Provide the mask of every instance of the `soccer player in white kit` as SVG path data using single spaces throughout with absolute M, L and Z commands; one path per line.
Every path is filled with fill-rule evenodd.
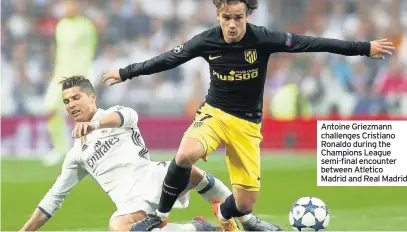
M 69 151 L 62 166 L 62 170 L 55 183 L 38 205 L 32 216 L 25 224 L 21 230 L 26 231 L 36 230 L 43 226 L 61 205 L 64 199 L 73 187 L 86 175 L 90 175 L 109 196 L 118 209 L 113 214 L 109 222 L 109 230 L 128 231 L 132 229 L 132 225 L 156 210 L 160 198 L 163 181 L 168 170 L 169 162 L 154 162 L 150 160 L 150 155 L 138 128 L 138 115 L 136 111 L 130 108 L 119 106 L 115 106 L 106 110 L 96 108 L 96 95 L 92 85 L 84 76 L 72 76 L 61 81 L 63 102 L 68 113 L 77 123 L 72 132 L 72 137 L 76 138 L 74 145 Z M 189 189 L 195 189 L 206 200 L 210 202 L 222 202 L 232 193 L 221 181 L 197 168 L 193 167 L 188 188 L 178 199 L 176 205 L 180 208 L 186 208 L 189 203 Z M 196 217 L 188 224 L 177 224 L 169 223 L 162 230 L 212 231 L 221 229 L 210 224 L 203 217 Z M 239 219 L 244 226 L 252 223 L 257 223 L 261 220 L 253 215 L 247 215 Z

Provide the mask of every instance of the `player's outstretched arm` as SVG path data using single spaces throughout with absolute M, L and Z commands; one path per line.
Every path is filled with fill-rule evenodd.
M 20 231 L 35 231 L 42 227 L 47 221 L 48 221 L 49 217 L 39 209 L 37 207 L 34 212 L 30 219 L 28 220 Z
M 375 59 L 385 59 L 385 55 L 392 55 L 392 52 L 395 48 L 392 42 L 387 41 L 387 39 L 376 40 L 371 42 L 353 41 L 348 41 L 335 39 L 315 37 L 302 35 L 292 34 L 293 33 L 274 32 L 266 31 L 267 44 L 272 53 L 277 52 L 299 53 L 304 52 L 326 52 L 349 56 L 366 56 Z
M 25 223 L 21 231 L 34 231 L 40 228 L 51 218 L 55 211 L 61 207 L 63 201 L 72 188 L 77 184 L 78 184 L 81 179 L 87 175 L 86 171 L 82 168 L 80 166 L 75 157 L 73 148 L 69 151 L 63 164 L 61 172 L 51 189 L 47 193 L 38 205 L 30 219 Z
M 72 138 L 79 138 L 88 134 L 95 130 L 105 128 L 111 128 L 128 127 L 133 128 L 137 127 L 138 115 L 136 111 L 130 108 L 124 107 L 116 107 L 117 109 L 116 111 L 108 113 L 100 119 L 89 122 L 83 122 L 77 123 L 72 131 Z
M 190 40 L 183 44 L 167 52 L 157 56 L 144 62 L 131 64 L 124 68 L 117 70 L 112 71 L 103 75 L 103 79 L 102 82 L 107 85 L 113 85 L 141 75 L 148 75 L 172 69 L 196 57 L 200 56 L 202 40 L 199 34 Z

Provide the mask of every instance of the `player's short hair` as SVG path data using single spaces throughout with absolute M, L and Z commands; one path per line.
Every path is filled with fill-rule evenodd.
M 59 82 L 59 83 L 62 87 L 62 91 L 66 90 L 67 89 L 72 88 L 77 86 L 81 88 L 81 90 L 88 94 L 89 95 L 95 93 L 93 86 L 89 80 L 82 75 L 72 75 L 74 76 L 67 77 L 63 77 L 62 81 Z
M 259 6 L 258 0 L 213 0 L 213 3 L 216 7 L 218 11 L 220 11 L 228 4 L 233 4 L 241 2 L 245 4 L 247 8 L 247 14 L 250 15 L 258 8 L 258 4 Z

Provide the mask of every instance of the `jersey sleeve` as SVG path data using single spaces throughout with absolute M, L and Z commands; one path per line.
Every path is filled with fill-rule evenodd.
M 73 147 L 68 153 L 66 158 L 63 163 L 61 172 L 54 184 L 44 197 L 40 202 L 37 207 L 39 209 L 50 218 L 54 213 L 57 210 L 61 207 L 63 201 L 73 187 L 78 184 L 81 179 L 86 176 L 87 172 L 80 166 L 73 149 Z
M 121 119 L 121 123 L 120 127 L 133 128 L 138 128 L 138 113 L 133 109 L 128 107 L 120 106 L 115 106 L 111 108 L 111 111 L 118 113 Z
M 291 33 L 281 32 L 273 32 L 268 30 L 264 30 L 264 37 L 265 43 L 270 51 L 270 53 L 281 52 L 295 53 L 312 52 L 325 52 L 344 55 L 349 56 L 370 56 L 370 42 L 352 41 L 347 41 L 335 39 L 324 38 L 301 35 Z
M 197 35 L 183 44 L 179 45 L 173 49 L 155 57 L 146 61 L 139 63 L 135 63 L 128 66 L 119 70 L 122 81 L 136 77 L 142 75 L 148 75 L 172 69 L 194 58 L 201 56 L 202 45 L 203 43 L 200 35 Z

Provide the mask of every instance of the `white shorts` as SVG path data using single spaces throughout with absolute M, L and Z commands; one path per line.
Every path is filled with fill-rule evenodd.
M 148 214 L 152 213 L 157 209 L 161 195 L 162 187 L 164 179 L 167 173 L 170 161 L 165 161 L 161 162 L 154 162 L 140 169 L 140 175 L 144 176 L 139 180 L 134 189 L 134 195 L 129 198 L 131 199 L 121 206 L 118 206 L 118 208 L 113 214 L 110 219 L 110 222 L 117 217 L 120 216 L 137 212 L 138 211 L 143 211 Z M 174 208 L 187 208 L 189 204 L 189 191 L 178 198 L 174 205 Z

